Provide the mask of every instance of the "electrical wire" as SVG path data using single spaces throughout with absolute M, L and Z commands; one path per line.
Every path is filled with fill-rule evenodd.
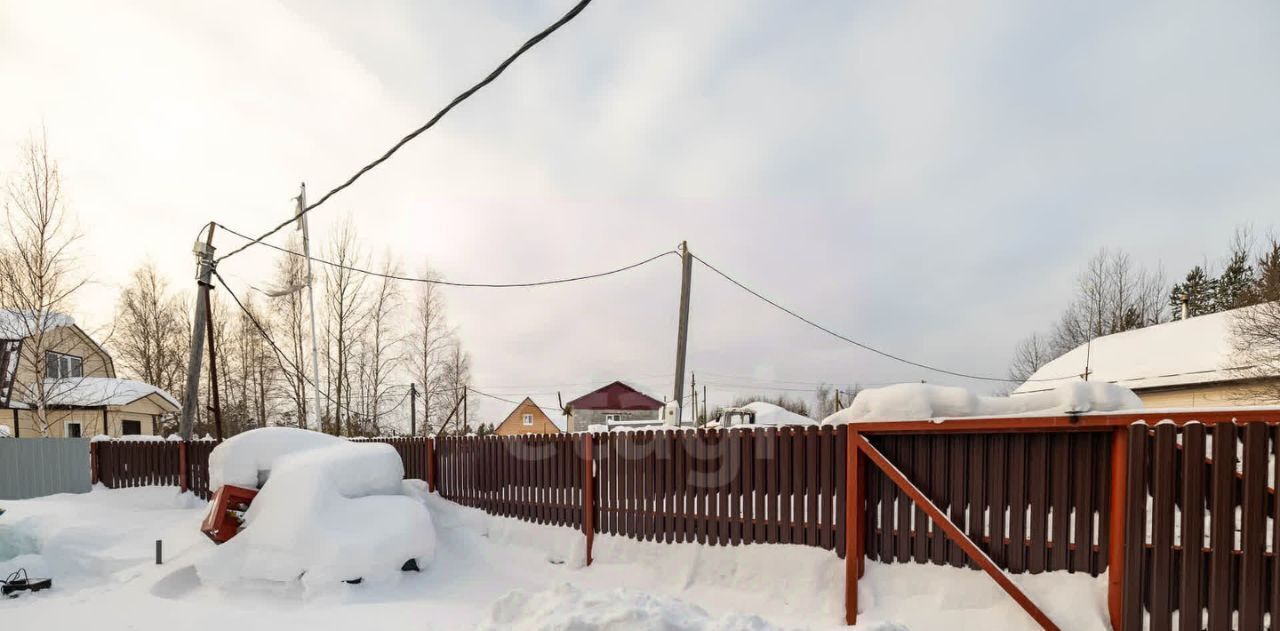
M 466 288 L 522 288 L 569 283 L 609 276 L 640 267 L 668 255 L 679 255 L 672 249 L 655 255 L 646 259 L 607 271 L 565 278 L 526 282 L 506 283 L 479 283 L 459 282 L 430 278 L 404 276 L 373 271 L 330 261 L 313 256 L 309 258 L 314 262 L 340 269 L 377 277 L 400 281 Z M 258 242 L 258 244 L 300 258 L 306 258 L 305 254 L 266 242 Z M 252 238 L 218 223 L 219 227 L 235 236 L 248 240 Z M 262 290 L 257 290 L 265 294 Z
M 285 363 L 291 367 L 296 375 L 318 392 L 339 411 L 345 413 L 348 420 L 355 418 L 363 418 L 362 414 L 354 414 L 351 410 L 332 398 L 329 394 L 320 389 L 317 384 L 313 383 L 295 363 L 288 359 L 255 316 L 243 303 L 222 277 L 215 269 L 212 273 L 231 297 L 237 306 L 244 312 L 263 338 L 273 348 L 281 367 L 282 371 L 288 372 Z M 316 418 L 320 418 L 320 410 L 315 410 Z
M 476 394 L 510 404 L 515 405 L 519 405 L 522 401 L 516 401 L 502 397 L 477 390 L 469 386 L 465 386 L 467 390 Z M 534 405 L 545 412 L 550 412 L 556 414 L 562 414 L 564 411 L 557 408 L 548 408 L 540 405 L 535 402 Z
M 850 338 L 834 331 L 786 307 L 754 290 L 725 273 L 696 255 L 691 253 L 692 258 L 731 283 L 779 310 L 827 334 L 860 348 L 895 361 L 934 372 L 964 378 L 983 381 L 1014 383 L 1024 383 L 1020 380 L 971 374 L 946 369 L 915 361 L 887 352 Z M 1029 379 L 1025 382 L 1056 381 L 1064 378 L 1051 378 L 1049 379 Z
M 217 259 L 219 261 L 234 255 L 272 235 L 324 203 L 338 193 L 350 186 L 366 173 L 387 160 L 401 148 L 421 134 L 431 128 L 455 107 L 495 80 L 522 55 L 580 14 L 592 0 L 581 0 L 558 20 L 528 40 L 501 63 L 482 80 L 457 96 L 423 125 L 405 136 L 378 158 L 360 169 L 344 182 L 323 195 L 320 199 L 304 208 L 292 218 L 280 224 L 248 243 Z

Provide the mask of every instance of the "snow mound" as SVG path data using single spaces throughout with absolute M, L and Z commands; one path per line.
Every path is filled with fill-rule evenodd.
M 249 488 L 260 488 L 277 460 L 290 454 L 346 444 L 343 439 L 317 432 L 295 428 L 279 427 L 269 427 L 244 432 L 224 441 L 211 452 L 209 459 L 209 478 L 211 491 L 215 491 L 225 484 Z
M 601 629 L 624 629 L 662 631 L 764 631 L 778 629 L 759 617 L 740 613 L 714 618 L 701 608 L 674 598 L 623 589 L 585 591 L 566 583 L 551 589 L 538 591 L 515 590 L 500 598 L 493 606 L 486 621 L 477 628 L 484 629 L 548 630 L 557 629 L 592 630 Z
M 790 411 L 771 403 L 756 401 L 741 407 L 755 413 L 755 424 L 759 426 L 804 426 L 817 425 L 817 422 L 810 418 Z
M 857 422 L 919 420 L 962 417 L 1112 411 L 1143 408 L 1141 400 L 1129 388 L 1101 382 L 1075 382 L 1061 385 L 1051 390 L 1005 397 L 980 395 L 964 388 L 912 383 L 862 390 L 849 407 L 823 419 L 823 424 L 836 425 Z
M 247 579 L 284 582 L 300 579 L 307 590 L 331 588 L 353 579 L 377 583 L 397 580 L 406 561 L 415 560 L 421 569 L 434 557 L 436 537 L 429 511 L 411 482 L 403 481 L 403 463 L 392 446 L 378 443 L 349 443 L 335 438 L 336 444 L 276 456 L 284 440 L 278 435 L 241 443 L 274 449 L 235 449 L 226 453 L 258 456 L 236 461 L 252 465 L 255 476 L 269 454 L 270 476 L 244 516 L 244 530 L 196 562 L 196 571 L 203 582 L 225 587 Z M 229 469 L 223 473 L 244 475 L 249 468 Z M 280 428 L 264 428 L 240 435 L 245 436 Z M 215 454 L 232 442 L 228 441 L 215 450 Z

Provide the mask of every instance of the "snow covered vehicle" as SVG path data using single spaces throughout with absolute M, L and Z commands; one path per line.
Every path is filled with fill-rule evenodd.
M 274 427 L 249 431 L 221 443 L 209 457 L 210 487 L 222 501 L 213 503 L 203 527 L 214 527 L 210 538 L 223 542 L 195 564 L 203 583 L 230 584 L 248 579 L 286 582 L 300 579 L 305 587 L 383 578 L 426 565 L 434 555 L 435 533 L 425 502 L 425 484 L 405 479 L 401 456 L 390 445 L 372 442 L 354 442 L 306 430 Z

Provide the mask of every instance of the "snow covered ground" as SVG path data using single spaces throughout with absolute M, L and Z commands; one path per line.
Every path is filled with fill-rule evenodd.
M 55 580 L 54 590 L 0 601 L 3 628 L 84 628 L 157 630 L 242 628 L 253 629 L 401 628 L 450 629 L 642 629 L 751 630 L 841 627 L 844 568 L 834 553 L 800 546 L 715 547 L 645 543 L 607 536 L 597 538 L 592 567 L 583 567 L 583 537 L 573 530 L 492 517 L 431 496 L 427 499 L 438 540 L 434 559 L 422 573 L 401 573 L 394 581 L 303 589 L 299 583 L 250 583 L 216 587 L 202 583 L 193 565 L 214 546 L 197 531 L 206 504 L 171 487 L 148 487 L 2 502 L 8 512 L 0 517 L 0 575 L 20 567 Z M 1035 626 L 984 574 L 963 569 L 871 563 L 861 584 L 862 615 L 857 629 L 1029 629 Z M 1066 629 L 1105 629 L 1104 579 L 1058 573 L 1014 578 Z M 154 565 L 154 540 L 164 540 L 165 564 Z

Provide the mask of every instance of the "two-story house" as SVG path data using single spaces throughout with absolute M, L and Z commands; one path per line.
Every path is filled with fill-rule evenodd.
M 102 434 L 113 436 L 156 434 L 161 419 L 178 411 L 181 407 L 175 398 L 157 386 L 117 377 L 112 357 L 69 317 L 61 314 L 36 314 L 0 309 L 0 425 L 10 426 L 13 437 L 86 437 Z

